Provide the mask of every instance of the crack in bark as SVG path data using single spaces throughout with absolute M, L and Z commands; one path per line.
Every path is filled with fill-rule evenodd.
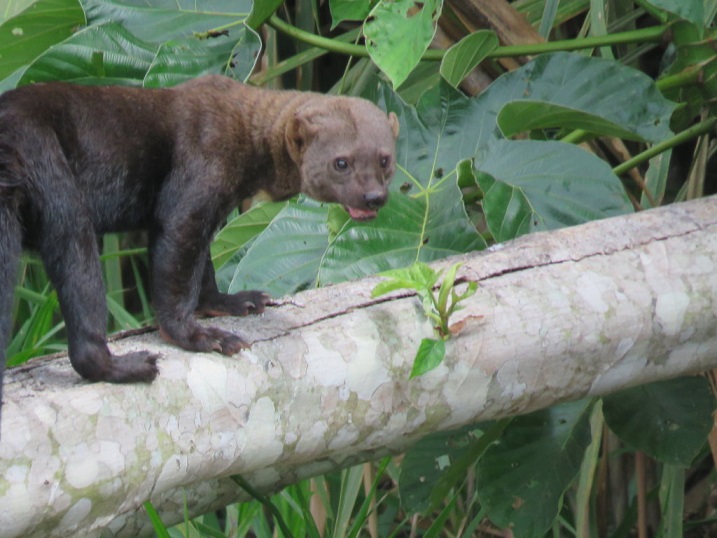
M 398 299 L 402 299 L 418 295 L 414 290 L 407 290 L 404 292 L 397 291 L 382 297 L 369 300 L 356 304 L 351 305 L 346 308 L 317 317 L 305 322 L 290 326 L 278 332 L 272 336 L 252 340 L 252 343 L 270 341 L 283 336 L 288 336 L 291 332 L 313 326 L 328 320 L 351 314 L 352 311 L 359 310 Z
M 684 237 L 706 231 L 713 227 L 717 227 L 717 220 L 701 225 L 693 221 L 694 228 L 677 233 L 665 233 L 659 236 L 639 237 L 634 238 L 630 243 L 587 253 L 579 256 L 572 256 L 568 258 L 541 260 L 537 260 L 533 262 L 509 267 L 491 272 L 479 279 L 472 279 L 465 276 L 456 278 L 456 284 L 476 281 L 478 284 L 482 281 L 518 272 L 563 264 L 569 262 L 579 262 L 599 256 L 608 256 L 627 251 L 631 251 L 652 243 L 659 243 L 667 240 Z M 510 243 L 504 243 L 506 248 L 511 247 Z M 488 248 L 493 248 L 500 245 L 495 245 Z M 485 253 L 491 253 L 488 249 Z

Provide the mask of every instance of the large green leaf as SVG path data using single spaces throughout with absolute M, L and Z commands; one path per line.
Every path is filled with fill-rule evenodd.
M 314 281 L 320 261 L 328 245 L 327 208 L 315 202 L 301 198 L 297 203 L 291 203 L 279 213 L 267 228 L 252 244 L 237 266 L 228 289 L 230 293 L 246 289 L 261 289 L 275 296 L 280 296 L 298 291 Z
M 250 13 L 252 6 L 251 0 L 211 0 L 200 2 L 193 0 L 83 0 L 89 25 L 100 24 L 110 22 L 120 24 L 141 40 L 152 43 L 158 43 L 212 31 L 220 31 L 234 27 L 241 27 Z
M 609 136 L 632 140 L 643 140 L 640 136 L 614 123 L 599 116 L 564 106 L 540 101 L 525 100 L 508 103 L 500 111 L 497 120 L 505 136 L 513 136 L 525 130 L 542 129 L 557 127 L 565 129 L 582 129 L 599 136 Z
M 154 57 L 154 48 L 134 36 L 122 27 L 113 23 L 109 23 L 98 26 L 88 27 L 61 43 L 52 47 L 26 69 L 18 85 L 44 81 L 63 80 L 86 84 L 109 84 L 140 85 Z
M 95 0 L 86 4 L 89 25 L 102 26 L 110 21 L 120 25 L 136 39 L 155 51 L 155 57 L 139 81 L 147 87 L 172 86 L 189 79 L 206 74 L 228 74 L 240 79 L 245 79 L 253 69 L 261 44 L 256 33 L 244 25 L 252 4 L 250 0 L 221 0 L 199 3 L 186 1 L 172 2 L 161 0 L 140 1 L 132 0 Z M 116 58 L 117 63 L 133 63 L 133 57 Z
M 211 254 L 214 265 L 218 267 L 227 262 L 234 254 L 238 250 L 246 245 L 265 229 L 282 209 L 286 206 L 288 202 L 268 202 L 253 207 L 249 210 L 231 219 L 216 236 L 211 246 Z
M 497 121 L 506 136 L 540 127 L 557 127 L 580 128 L 600 134 L 609 134 L 655 142 L 668 138 L 672 133 L 669 128 L 669 119 L 676 105 L 663 97 L 652 79 L 643 73 L 610 60 L 588 57 L 573 53 L 561 52 L 540 56 L 523 67 L 497 79 L 479 99 L 484 100 L 491 112 L 499 115 Z
M 441 12 L 442 0 L 427 0 L 419 4 L 412 0 L 380 1 L 371 12 L 369 20 L 363 25 L 367 48 L 372 59 L 391 80 L 395 88 L 402 83 L 417 64 L 433 38 L 436 22 Z
M 228 74 L 240 79 L 246 78 L 253 68 L 260 46 L 258 36 L 243 24 L 251 6 L 251 0 L 222 0 L 198 4 L 186 1 L 179 2 L 160 0 L 139 1 L 87 0 L 84 4 L 88 24 L 86 28 L 49 48 L 28 67 L 3 82 L 2 88 L 39 81 L 64 80 L 87 84 L 113 84 L 157 86 L 170 86 L 191 78 L 210 73 Z M 55 13 L 54 17 L 61 22 L 68 16 Z
M 510 527 L 515 535 L 523 538 L 542 537 L 552 524 L 558 514 L 561 497 L 579 471 L 585 450 L 591 440 L 590 425 L 591 400 L 583 400 L 555 406 L 527 415 L 514 418 L 504 431 L 500 440 L 489 447 L 477 465 L 476 490 L 480 503 L 486 510 L 491 521 L 502 528 Z
M 686 377 L 634 387 L 603 398 L 603 408 L 605 419 L 610 428 L 627 444 L 650 455 L 663 462 L 689 466 L 706 441 L 709 432 L 713 424 L 713 413 L 715 409 L 715 399 L 710 389 L 707 379 L 703 377 Z
M 704 6 L 704 0 L 647 0 L 648 3 L 665 10 L 693 23 L 700 26 L 704 26 L 707 21 L 705 21 Z
M 214 74 L 228 75 L 244 81 L 253 69 L 261 45 L 257 34 L 250 31 L 232 29 L 210 37 L 199 39 L 193 37 L 165 42 L 160 46 L 155 58 L 145 77 L 144 87 L 165 87 L 172 86 L 203 75 Z
M 55 44 L 62 41 L 72 35 L 76 28 L 85 24 L 85 17 L 82 8 L 77 0 L 38 0 L 21 13 L 0 25 L 0 79 L 5 78 L 16 70 L 32 62 L 42 53 Z
M 478 182 L 484 194 L 483 206 L 488 226 L 497 241 L 504 241 L 533 231 L 553 229 L 632 212 L 632 207 L 620 182 L 606 163 L 581 148 L 568 144 L 557 142 L 524 140 L 526 141 L 495 141 L 477 155 L 475 165 L 479 171 Z

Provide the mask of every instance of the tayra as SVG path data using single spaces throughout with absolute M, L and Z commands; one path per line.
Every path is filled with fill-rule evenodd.
M 395 114 L 386 114 L 367 100 L 307 93 L 262 90 L 219 76 L 207 76 L 167 89 L 80 86 L 61 83 L 36 84 L 7 92 L 0 96 L 0 401 L 17 266 L 22 247 L 37 249 L 57 293 L 67 332 L 70 362 L 78 373 L 89 380 L 116 382 L 151 382 L 157 374 L 156 356 L 144 350 L 115 357 L 106 345 L 106 308 L 97 237 L 101 233 L 142 229 L 148 230 L 152 301 L 162 337 L 190 351 L 217 351 L 230 356 L 247 345 L 239 336 L 216 328 L 199 326 L 194 312 L 212 315 L 241 315 L 262 311 L 269 297 L 257 290 L 228 295 L 218 292 L 208 247 L 214 231 L 236 203 L 262 190 L 277 201 L 301 192 L 319 201 L 341 203 L 354 219 L 371 219 L 388 198 L 387 186 L 394 172 L 394 147 L 399 125 Z

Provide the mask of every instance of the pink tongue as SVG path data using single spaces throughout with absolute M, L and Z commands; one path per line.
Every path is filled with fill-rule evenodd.
M 346 206 L 346 208 L 351 218 L 357 220 L 363 220 L 372 219 L 377 216 L 377 211 L 373 210 L 367 210 L 354 208 Z

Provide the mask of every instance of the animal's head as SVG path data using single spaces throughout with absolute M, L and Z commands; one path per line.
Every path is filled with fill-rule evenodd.
M 319 201 L 341 203 L 354 220 L 368 220 L 373 218 L 388 199 L 388 186 L 395 171 L 395 143 L 399 130 L 398 119 L 394 113 L 387 114 L 365 99 L 342 97 L 312 99 L 298 108 L 287 125 L 285 135 L 289 154 L 300 170 L 301 182 L 301 192 Z

